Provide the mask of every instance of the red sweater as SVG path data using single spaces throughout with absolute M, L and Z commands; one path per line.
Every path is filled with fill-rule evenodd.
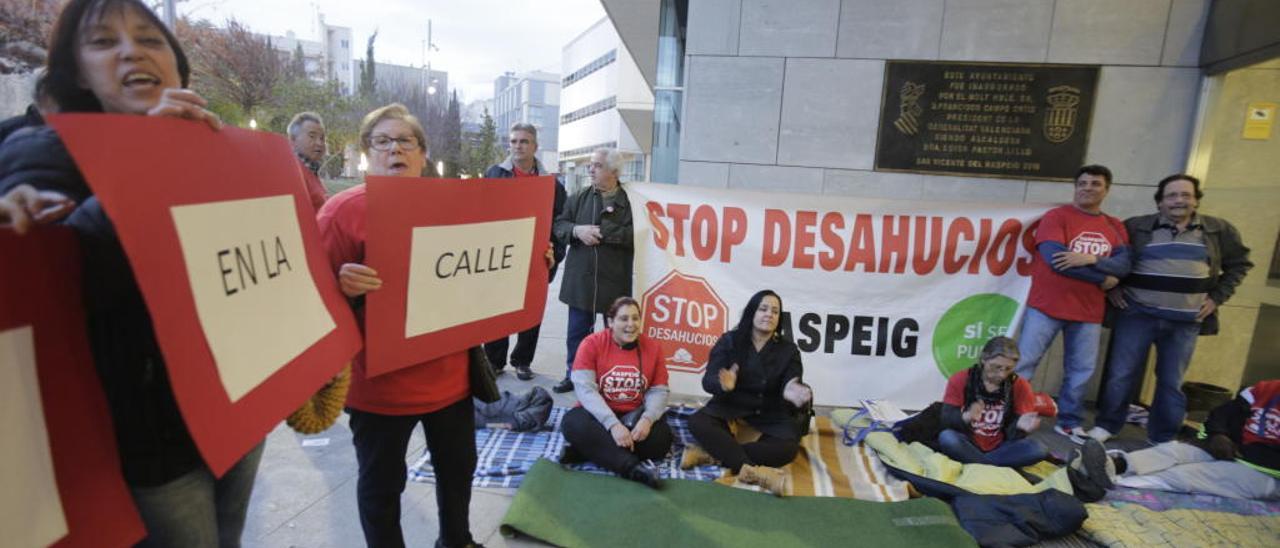
M 1093 323 L 1101 323 L 1105 309 L 1105 294 L 1097 285 L 1054 272 L 1037 251 L 1033 256 L 1032 283 L 1027 304 L 1057 320 Z M 1128 246 L 1128 236 L 1121 221 L 1105 214 L 1090 215 L 1071 205 L 1064 205 L 1048 211 L 1041 220 L 1035 234 L 1037 245 L 1046 241 L 1061 243 L 1067 250 L 1108 257 L 1118 246 Z
M 668 386 L 668 370 L 661 358 L 661 350 L 657 343 L 644 337 L 640 337 L 636 348 L 626 351 L 613 341 L 611 331 L 605 330 L 590 335 L 581 342 L 572 369 L 594 371 L 601 394 L 607 404 L 615 413 L 624 414 L 642 406 L 646 391 L 653 386 Z
M 470 396 L 467 352 L 463 351 L 371 378 L 366 377 L 365 353 L 362 349 L 353 359 L 353 375 L 346 406 L 362 411 L 388 415 L 415 415 L 436 411 Z M 317 215 L 322 241 L 326 247 L 332 268 L 337 272 L 344 263 L 364 263 L 367 206 L 365 185 L 362 184 L 337 194 L 327 201 Z M 364 326 L 364 307 L 355 308 L 355 316 L 362 330 Z

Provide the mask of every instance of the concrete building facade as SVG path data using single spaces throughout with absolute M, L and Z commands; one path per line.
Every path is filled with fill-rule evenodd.
M 516 123 L 529 123 L 538 129 L 538 159 L 548 170 L 558 167 L 559 113 L 561 83 L 559 75 L 540 70 L 518 75 L 509 71 L 495 80 L 491 114 L 497 127 L 502 148 L 509 151 L 509 144 L 506 139 L 506 131 Z
M 1099 65 L 1100 71 L 1084 162 L 1108 165 L 1116 176 L 1104 209 L 1119 218 L 1154 212 L 1153 186 L 1168 173 L 1189 172 L 1206 181 L 1202 212 L 1231 220 L 1243 233 L 1257 267 L 1222 310 L 1223 335 L 1202 338 L 1186 380 L 1210 382 L 1233 390 L 1241 384 L 1255 339 L 1277 328 L 1258 323 L 1260 311 L 1280 304 L 1280 288 L 1266 283 L 1280 228 L 1280 171 L 1274 169 L 1274 158 L 1280 155 L 1280 134 L 1265 140 L 1243 140 L 1240 133 L 1248 103 L 1280 100 L 1280 63 L 1274 60 L 1223 74 L 1210 74 L 1200 66 L 1206 25 L 1214 5 L 1210 0 L 911 0 L 699 0 L 688 3 L 678 175 L 678 184 L 909 200 L 1047 203 L 1070 201 L 1072 187 L 1063 182 L 874 171 L 886 62 L 896 60 Z M 664 0 L 632 2 L 601 0 L 626 50 L 648 51 L 656 39 L 657 17 Z M 1036 376 L 1037 389 L 1056 390 L 1061 375 L 1060 342 L 1049 357 L 1049 374 Z M 565 112 L 571 112 L 582 103 L 566 85 Z M 564 129 L 564 149 L 586 140 Z M 566 54 L 566 75 L 581 65 L 585 52 L 571 68 Z M 592 29 L 584 39 L 608 32 Z
M 351 94 L 355 92 L 356 73 L 353 61 L 352 38 L 352 31 L 350 27 L 330 25 L 325 22 L 324 15 L 317 13 L 315 21 L 319 36 L 318 40 L 299 39 L 293 31 L 289 31 L 285 36 L 270 36 L 271 42 L 276 50 L 286 55 L 293 55 L 301 45 L 307 71 L 310 76 L 319 81 L 337 80 L 344 93 Z

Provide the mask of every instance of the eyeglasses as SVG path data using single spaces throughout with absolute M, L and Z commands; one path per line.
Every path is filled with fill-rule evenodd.
M 386 152 L 392 150 L 393 144 L 399 144 L 401 149 L 413 149 L 418 148 L 418 139 L 414 136 L 399 138 L 393 138 L 382 135 L 374 136 L 370 139 L 370 146 L 375 150 Z

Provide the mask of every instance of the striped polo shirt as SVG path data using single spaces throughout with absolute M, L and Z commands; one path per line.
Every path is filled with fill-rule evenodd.
M 1193 217 L 1186 229 L 1179 231 L 1176 225 L 1160 217 L 1149 244 L 1142 248 L 1135 258 L 1134 266 L 1129 276 L 1124 279 L 1123 291 L 1127 301 L 1141 311 L 1156 317 L 1177 321 L 1194 321 L 1210 287 L 1211 272 L 1203 228 L 1197 217 Z

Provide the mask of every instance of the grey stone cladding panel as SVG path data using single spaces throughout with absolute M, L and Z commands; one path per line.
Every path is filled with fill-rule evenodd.
M 837 57 L 851 58 L 936 60 L 938 55 L 944 8 L 944 0 L 843 0 L 841 9 L 837 51 Z
M 1044 62 L 1047 52 L 1053 12 L 1053 0 L 967 0 L 963 2 L 948 1 L 943 21 L 940 57 L 945 60 L 1023 62 Z
M 1049 63 L 1068 63 L 1134 65 L 1159 65 L 1161 57 L 1171 0 L 1127 0 L 1120 2 L 1109 0 L 1056 0 L 1048 59 Z
M 836 50 L 836 39 L 840 6 L 839 0 L 742 0 L 742 11 L 739 46 L 739 55 L 793 57 L 834 57 Z
M 714 162 L 700 162 L 680 161 L 678 179 L 680 185 L 720 188 L 728 187 L 729 164 Z
M 736 55 L 738 50 L 741 4 L 741 0 L 697 0 L 689 3 L 686 53 L 690 55 Z
M 687 76 L 685 108 L 686 119 L 682 137 L 681 160 L 774 164 L 776 160 L 779 122 L 783 84 L 784 60 L 780 58 L 767 58 L 690 56 Z
M 1093 115 L 1086 157 L 1087 162 L 1107 165 L 1115 175 L 1116 181 L 1125 184 L 1153 184 L 1164 176 L 1184 170 L 1196 113 L 1201 81 L 1200 70 L 1193 68 L 1126 67 L 1103 67 L 1098 86 L 1098 98 Z
M 823 185 L 823 170 L 814 168 L 733 164 L 729 169 L 729 188 L 787 192 L 820 193 Z
M 885 62 L 876 60 L 816 59 L 787 59 L 778 150 L 778 164 L 817 167 L 856 169 L 872 169 L 874 162 L 874 153 Z
M 1210 0 L 1172 0 L 1167 31 L 1165 37 L 1161 65 L 1193 67 L 1199 66 L 1200 49 L 1208 16 Z

